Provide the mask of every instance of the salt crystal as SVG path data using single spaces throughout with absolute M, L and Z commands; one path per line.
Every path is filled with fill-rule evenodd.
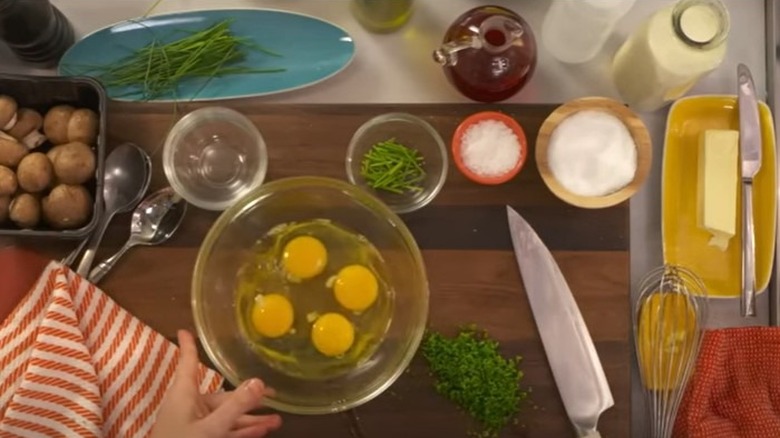
M 520 141 L 510 127 L 498 120 L 483 120 L 467 128 L 461 139 L 461 157 L 465 166 L 474 173 L 483 177 L 498 177 L 512 170 L 521 158 L 521 148 Z

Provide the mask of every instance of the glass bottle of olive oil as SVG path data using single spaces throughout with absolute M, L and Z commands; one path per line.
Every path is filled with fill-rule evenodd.
M 368 30 L 374 32 L 391 32 L 396 30 L 403 26 L 409 19 L 412 13 L 413 0 L 352 0 L 351 6 L 353 14 L 360 23 Z

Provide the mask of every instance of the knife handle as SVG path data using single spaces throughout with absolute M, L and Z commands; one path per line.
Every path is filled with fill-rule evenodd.
M 742 212 L 743 217 L 742 226 L 742 236 L 743 240 L 742 253 L 742 284 L 741 307 L 741 313 L 743 317 L 755 316 L 755 238 L 753 218 L 752 193 L 752 181 L 743 181 L 742 186 L 742 203 L 743 207 Z

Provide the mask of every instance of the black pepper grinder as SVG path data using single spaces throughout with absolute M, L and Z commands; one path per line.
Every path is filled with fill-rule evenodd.
M 20 60 L 43 67 L 51 67 L 55 66 L 64 53 L 74 42 L 74 32 L 71 24 L 63 14 L 47 0 L 0 0 L 0 37 L 9 47 Z

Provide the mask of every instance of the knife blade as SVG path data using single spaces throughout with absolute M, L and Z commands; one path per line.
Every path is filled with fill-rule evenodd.
M 747 66 L 740 63 L 737 68 L 738 84 L 739 132 L 739 143 L 741 167 L 742 191 L 742 281 L 741 308 L 742 316 L 755 316 L 755 240 L 753 219 L 752 192 L 753 179 L 761 168 L 761 135 L 757 97 L 751 73 Z
M 614 405 L 613 397 L 596 350 L 575 300 L 557 264 L 549 251 L 534 230 L 515 210 L 507 206 L 508 223 L 517 262 L 525 289 L 552 373 L 568 416 L 579 437 L 598 438 L 597 425 L 600 414 Z

